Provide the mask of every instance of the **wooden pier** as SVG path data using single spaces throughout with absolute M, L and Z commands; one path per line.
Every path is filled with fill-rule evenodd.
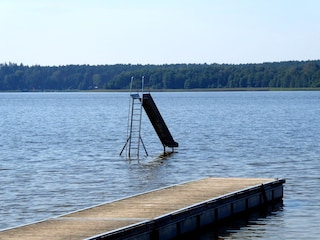
M 77 240 L 84 239 L 170 239 L 238 214 L 263 205 L 282 201 L 283 195 L 283 185 L 286 180 L 251 178 L 205 178 L 199 180 L 163 188 L 122 199 L 42 221 L 6 230 L 0 232 L 0 240 L 32 240 L 45 239 L 58 240 L 73 239 Z

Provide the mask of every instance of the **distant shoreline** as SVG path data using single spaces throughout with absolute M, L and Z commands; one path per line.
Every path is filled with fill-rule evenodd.
M 240 92 L 265 91 L 320 91 L 320 88 L 197 88 L 195 89 L 144 89 L 145 92 Z M 128 92 L 131 90 L 127 89 L 106 89 L 84 90 L 53 90 L 47 89 L 49 90 L 37 91 L 38 90 L 30 91 L 0 91 L 0 93 L 17 93 L 28 92 L 32 93 L 41 92 L 93 92 L 91 93 L 98 92 Z
M 199 88 L 197 89 L 150 89 L 146 89 L 146 91 L 155 92 L 225 92 L 244 91 L 320 91 L 320 88 Z

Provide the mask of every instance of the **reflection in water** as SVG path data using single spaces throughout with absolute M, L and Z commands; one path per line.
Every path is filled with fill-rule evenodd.
M 127 175 L 128 178 L 133 187 L 137 189 L 137 193 L 148 191 L 156 188 L 160 188 L 167 185 L 174 184 L 174 182 L 168 184 L 169 179 L 172 179 L 172 176 L 168 176 L 169 172 L 168 169 L 170 166 L 172 158 L 174 155 L 174 153 L 166 154 L 161 154 L 154 157 L 150 156 L 138 159 L 127 159 L 128 168 Z
M 204 240 L 213 239 L 217 240 L 234 239 L 234 234 L 236 234 L 236 239 L 255 239 L 259 238 L 264 239 L 273 239 L 271 238 L 279 239 L 277 236 L 269 237 L 264 236 L 265 232 L 265 226 L 270 225 L 270 219 L 274 219 L 272 221 L 280 215 L 283 210 L 283 203 L 277 203 L 277 204 L 270 206 L 253 210 L 249 212 L 237 215 L 235 218 L 230 218 L 222 221 L 217 224 L 213 224 L 206 227 L 200 231 L 193 233 L 183 237 L 183 238 Z M 279 222 L 277 222 L 278 228 L 279 226 Z

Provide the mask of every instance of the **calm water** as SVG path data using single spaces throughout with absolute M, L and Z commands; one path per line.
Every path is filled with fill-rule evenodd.
M 284 205 L 283 210 L 275 212 L 265 218 L 255 219 L 236 229 L 229 229 L 223 239 L 317 239 L 320 234 L 320 101 L 320 92 L 201 92 L 197 93 L 152 93 L 153 97 L 174 138 L 179 144 L 178 152 L 164 161 L 157 158 L 162 152 L 162 146 L 146 116 L 144 116 L 142 136 L 150 156 L 140 161 L 129 161 L 119 155 L 126 139 L 128 104 L 128 93 L 0 93 L 0 230 L 52 217 L 97 204 L 157 188 L 208 176 L 219 177 L 277 177 L 286 179 Z M 208 232 L 202 239 L 214 237 Z

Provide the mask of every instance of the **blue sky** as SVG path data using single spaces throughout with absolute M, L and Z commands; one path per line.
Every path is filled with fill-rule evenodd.
M 320 1 L 316 0 L 167 0 L 156 1 L 148 0 L 0 0 L 0 63 L 10 62 L 27 65 L 108 64 L 161 64 L 184 63 L 229 63 L 233 64 L 271 62 L 293 60 L 320 60 L 320 13 Z

